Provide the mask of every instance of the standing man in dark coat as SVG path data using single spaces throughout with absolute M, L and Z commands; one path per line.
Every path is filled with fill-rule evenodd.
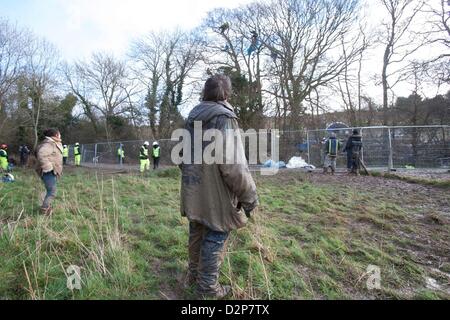
M 359 175 L 360 163 L 360 153 L 362 149 L 362 137 L 357 129 L 354 129 L 352 136 L 350 136 L 345 147 L 343 151 L 347 153 L 347 167 L 349 173 L 354 173 Z
M 30 152 L 29 148 L 25 145 L 21 145 L 19 149 L 20 159 L 20 165 L 23 167 L 27 165 L 28 164 L 28 160 Z
M 220 142 L 220 146 L 234 151 L 234 155 L 238 155 L 238 161 L 215 161 L 211 164 L 206 163 L 204 158 L 199 164 L 193 159 L 198 156 L 192 146 L 191 163 L 182 163 L 181 204 L 181 214 L 189 219 L 189 270 L 185 284 L 196 285 L 198 294 L 203 297 L 222 298 L 229 293 L 230 287 L 219 284 L 220 267 L 224 257 L 227 240 L 231 231 L 244 227 L 247 223 L 247 219 L 258 204 L 258 199 L 255 183 L 249 171 L 241 138 L 236 115 L 233 108 L 227 101 L 232 92 L 231 80 L 226 76 L 222 75 L 215 75 L 208 79 L 205 84 L 202 102 L 191 111 L 185 126 L 193 142 L 199 123 L 201 130 L 213 129 L 221 132 L 225 136 L 229 129 L 238 135 L 234 144 L 225 139 Z M 204 142 L 200 151 L 204 152 L 209 144 Z

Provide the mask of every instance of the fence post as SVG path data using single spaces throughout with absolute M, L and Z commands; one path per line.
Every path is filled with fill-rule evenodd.
M 389 172 L 392 171 L 393 167 L 393 158 L 392 141 L 391 132 L 391 128 L 388 128 L 388 133 L 389 139 L 388 137 L 389 149 L 389 153 L 388 166 L 388 170 Z
M 310 159 L 310 147 L 309 136 L 309 132 L 308 130 L 306 135 L 307 137 L 307 150 L 308 164 L 311 164 Z
M 123 159 L 122 155 L 123 151 L 123 147 L 121 144 L 119 147 L 121 152 L 120 155 L 120 167 L 123 167 Z
M 363 146 L 361 149 L 361 161 L 364 162 L 364 143 Z M 362 138 L 363 140 L 363 130 L 361 127 L 360 132 Z
M 95 144 L 94 153 L 94 165 L 96 166 L 98 165 L 97 156 L 97 144 Z

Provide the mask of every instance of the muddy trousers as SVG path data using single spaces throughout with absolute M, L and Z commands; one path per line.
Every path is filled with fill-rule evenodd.
M 353 173 L 357 173 L 358 175 L 360 168 L 360 154 L 358 153 L 353 153 L 352 158 L 352 163 L 351 172 Z
M 220 286 L 218 282 L 220 273 L 220 267 L 223 261 L 225 254 L 227 241 L 229 236 L 229 232 L 220 232 L 214 231 L 201 224 L 193 222 L 190 222 L 189 229 L 189 276 L 197 282 L 199 294 L 215 294 L 218 290 Z

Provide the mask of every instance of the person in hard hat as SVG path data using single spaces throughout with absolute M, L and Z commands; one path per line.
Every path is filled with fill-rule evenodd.
M 142 147 L 141 145 L 139 157 L 140 159 L 140 172 L 143 173 L 146 171 L 150 170 L 150 166 L 149 151 L 148 149 L 150 144 L 148 143 L 150 142 L 146 141 L 145 142 Z
M 124 162 L 125 155 L 124 151 L 123 144 L 120 144 L 118 149 L 117 151 L 118 161 L 121 166 Z
M 67 165 L 67 161 L 69 156 L 69 149 L 67 145 L 64 145 L 63 148 L 63 165 Z
M 161 149 L 158 142 L 154 142 L 153 145 L 152 151 L 153 165 L 154 163 L 153 169 L 155 170 L 159 168 L 159 162 L 161 153 Z
M 41 178 L 45 186 L 47 192 L 41 207 L 42 214 L 51 215 L 52 211 L 52 202 L 56 195 L 57 189 L 57 180 L 62 175 L 63 167 L 63 147 L 61 143 L 61 135 L 58 129 L 51 128 L 44 131 L 45 140 L 36 148 L 37 162 L 37 166 L 36 171 Z
M 332 175 L 334 175 L 336 170 L 336 163 L 337 157 L 339 150 L 341 150 L 342 146 L 341 142 L 336 138 L 336 134 L 335 135 L 334 131 L 326 141 L 324 150 L 325 154 L 324 167 L 323 169 L 325 174 L 328 173 L 328 168 L 332 169 L 331 170 Z
M 80 144 L 77 142 L 75 145 L 74 149 L 74 153 L 75 165 L 77 166 L 81 166 L 81 153 Z
M 1 146 L 0 144 L 0 170 L 4 171 L 8 171 L 9 169 L 8 156 L 8 152 L 7 154 L 8 147 L 6 144 L 2 144 Z

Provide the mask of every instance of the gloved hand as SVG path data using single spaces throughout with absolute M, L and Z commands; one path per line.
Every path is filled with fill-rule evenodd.
M 243 207 L 244 211 L 244 212 L 247 217 L 247 218 L 251 218 L 251 212 L 255 209 L 258 204 L 258 201 L 253 202 L 255 203 L 243 203 L 239 202 L 237 206 L 238 211 L 240 211 Z

